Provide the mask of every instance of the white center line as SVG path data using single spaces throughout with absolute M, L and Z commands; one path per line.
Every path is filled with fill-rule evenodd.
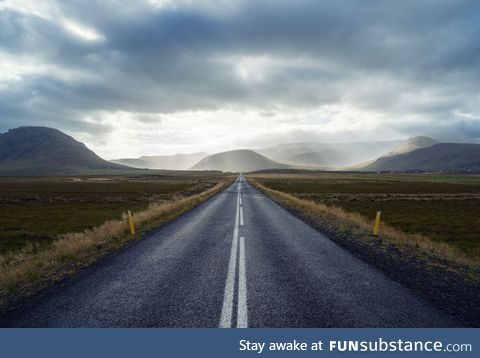
M 221 317 L 219 325 L 220 328 L 227 328 L 231 327 L 232 321 L 233 304 L 234 292 L 234 288 L 236 273 L 237 248 L 238 244 L 238 235 L 239 213 L 239 207 L 237 201 L 237 206 L 234 230 L 229 263 L 229 266 L 225 288 L 224 298 Z
M 237 259 L 239 229 L 239 225 L 244 226 L 243 215 L 243 207 L 240 206 L 241 202 L 241 176 L 238 181 L 235 221 L 232 243 L 230 254 L 229 264 L 226 282 L 221 316 L 219 324 L 219 328 L 228 328 L 232 327 L 234 299 Z M 247 296 L 246 289 L 245 246 L 244 239 L 242 236 L 240 239 L 238 293 L 237 322 L 237 327 L 243 328 L 248 326 Z
M 248 328 L 248 320 L 247 297 L 246 272 L 245 257 L 245 242 L 244 237 L 240 237 L 239 256 L 239 278 L 238 297 L 237 320 L 237 328 Z

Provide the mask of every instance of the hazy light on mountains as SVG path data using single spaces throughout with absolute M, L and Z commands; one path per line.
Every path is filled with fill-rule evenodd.
M 441 136 L 480 137 L 480 4 L 473 0 L 411 0 L 394 2 L 386 0 L 210 1 L 113 0 L 104 1 L 0 0 L 0 131 L 23 125 L 38 125 L 55 127 L 85 142 L 98 153 L 107 158 L 206 151 L 211 152 L 246 147 L 255 148 L 288 142 L 311 141 L 347 141 L 395 139 L 421 134 Z

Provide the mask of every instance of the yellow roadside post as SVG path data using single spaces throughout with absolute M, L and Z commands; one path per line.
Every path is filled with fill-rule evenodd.
M 128 220 L 130 228 L 130 229 L 132 236 L 135 235 L 135 228 L 133 219 L 133 215 L 131 211 L 129 209 L 127 213 L 128 215 Z
M 374 225 L 373 235 L 378 237 L 379 233 L 381 215 L 381 211 L 377 211 L 376 217 Z

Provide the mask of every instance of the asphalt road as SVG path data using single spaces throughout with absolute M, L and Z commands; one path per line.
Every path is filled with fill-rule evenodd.
M 454 326 L 459 323 L 371 266 L 358 259 L 282 208 L 239 177 L 234 184 L 194 209 L 133 245 L 112 255 L 38 297 L 19 306 L 6 317 L 0 318 L 0 326 L 29 327 L 433 327 Z

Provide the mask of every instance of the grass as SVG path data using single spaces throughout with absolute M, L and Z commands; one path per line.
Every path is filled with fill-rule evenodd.
M 383 222 L 406 233 L 413 234 L 419 233 L 437 242 L 446 242 L 471 256 L 480 256 L 480 200 L 429 200 L 423 201 L 407 200 L 388 200 L 386 201 L 345 201 L 325 202 L 330 205 L 336 205 L 350 212 L 357 213 L 368 219 L 374 218 L 376 210 L 381 210 Z
M 138 203 L 118 205 L 120 204 L 97 203 L 93 204 L 83 203 L 70 204 L 62 203 L 34 203 L 28 204 L 9 205 L 0 204 L 0 212 L 3 213 L 0 219 L 0 253 L 3 254 L 20 250 L 25 246 L 27 242 L 36 243 L 42 246 L 47 246 L 60 235 L 70 232 L 76 232 L 93 228 L 100 225 L 105 221 L 121 217 L 122 213 L 130 209 L 135 211 L 144 209 L 146 205 Z
M 249 177 L 265 191 L 280 201 L 287 201 L 295 207 L 300 207 L 316 215 L 340 219 L 349 226 L 359 228 L 363 235 L 368 235 L 371 231 L 373 221 L 378 210 L 382 210 L 382 230 L 384 238 L 403 245 L 408 244 L 426 249 L 449 259 L 478 266 L 480 254 L 480 175 L 408 174 L 344 173 L 279 174 L 254 174 Z
M 138 211 L 145 210 L 150 204 L 168 201 L 177 196 L 187 196 L 195 194 L 215 185 L 217 181 L 212 178 L 200 177 L 196 178 L 188 177 L 85 177 L 83 178 L 54 178 L 38 179 L 8 178 L 0 179 L 0 249 L 0 255 L 19 250 L 29 242 L 43 246 L 47 246 L 61 235 L 71 232 L 77 232 L 96 227 L 108 220 L 119 219 L 126 210 Z
M 273 173 L 263 172 L 254 173 L 250 176 L 264 180 L 272 179 L 276 181 L 279 179 L 286 180 L 312 180 L 332 181 L 336 182 L 347 181 L 361 182 L 365 181 L 374 182 L 381 182 L 383 183 L 392 181 L 415 182 L 435 182 L 457 184 L 467 184 L 478 185 L 480 178 L 480 174 L 469 174 L 471 175 L 448 173 L 374 173 L 352 172 L 328 172 L 299 171 L 292 173 Z
M 0 183 L 6 190 L 2 192 L 3 205 L 9 210 L 9 214 L 3 216 L 2 221 L 3 239 L 8 243 L 3 245 L 10 248 L 0 256 L 0 298 L 25 289 L 31 290 L 31 284 L 36 282 L 40 286 L 52 282 L 74 272 L 79 268 L 89 265 L 106 254 L 121 247 L 130 241 L 140 238 L 145 232 L 166 222 L 189 210 L 218 192 L 232 181 L 232 177 L 222 176 L 194 178 L 190 177 L 128 178 L 110 178 L 100 181 L 96 178 L 84 178 L 83 185 L 76 181 L 67 181 L 58 178 L 23 180 L 5 180 Z M 131 237 L 125 213 L 126 209 L 136 209 L 134 220 L 137 230 L 135 237 Z
M 371 173 L 371 176 L 355 177 L 346 176 L 342 178 L 334 179 L 329 177 L 315 176 L 308 178 L 303 177 L 297 179 L 293 178 L 285 179 L 281 178 L 273 179 L 266 179 L 262 180 L 263 184 L 276 190 L 284 191 L 290 193 L 306 193 L 323 194 L 327 193 L 348 194 L 456 194 L 480 194 L 480 177 L 476 184 L 472 182 L 467 183 L 431 181 L 409 180 L 412 176 L 406 177 L 399 177 L 394 180 L 389 176 L 383 180 L 376 175 Z

